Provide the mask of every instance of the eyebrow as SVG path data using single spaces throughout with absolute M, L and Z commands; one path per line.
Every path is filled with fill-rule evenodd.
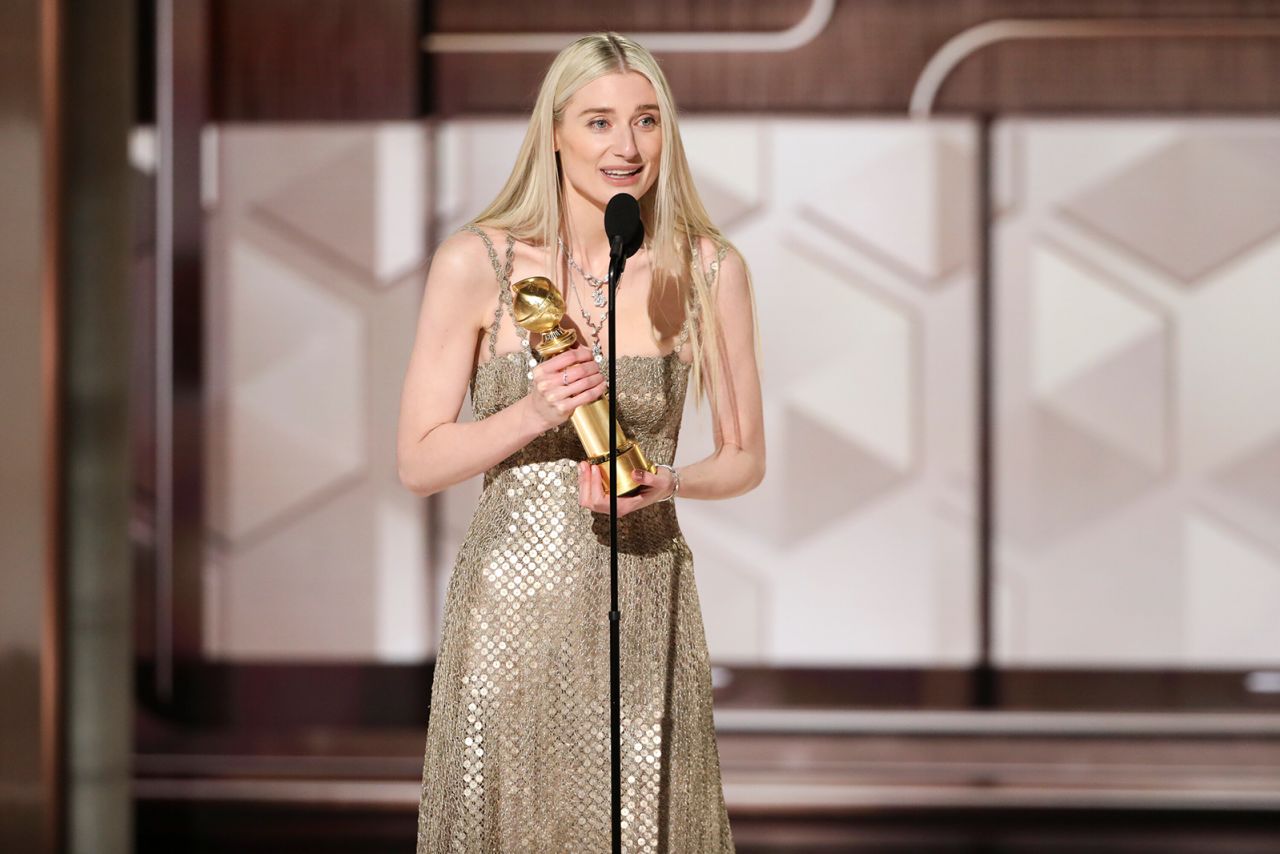
M 607 107 L 596 107 L 585 109 L 578 114 L 581 116 L 591 113 L 598 113 L 613 114 L 616 112 L 613 108 Z M 660 107 L 656 104 L 643 104 L 636 107 L 636 112 L 649 111 L 658 111 Z

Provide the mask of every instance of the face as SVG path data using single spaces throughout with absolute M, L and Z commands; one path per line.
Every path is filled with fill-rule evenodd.
M 652 188 L 657 177 L 662 144 L 661 117 L 653 85 L 639 71 L 606 74 L 579 89 L 567 104 L 562 121 L 555 127 L 554 136 L 567 191 L 576 193 L 603 208 L 616 193 L 626 192 L 639 199 Z

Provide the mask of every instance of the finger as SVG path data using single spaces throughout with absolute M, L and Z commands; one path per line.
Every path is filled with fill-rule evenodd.
M 584 388 L 594 388 L 598 386 L 603 387 L 607 385 L 606 377 L 601 372 L 588 368 L 584 374 L 579 379 L 584 382 Z
M 578 462 L 578 482 L 579 504 L 586 507 L 589 501 L 588 484 L 588 479 L 590 475 L 590 464 L 584 460 Z
M 586 470 L 585 489 L 585 504 L 595 512 L 599 512 L 599 496 L 601 491 L 600 484 L 601 475 L 597 466 L 588 462 Z
M 575 407 L 591 403 L 602 398 L 607 390 L 603 384 L 598 384 L 584 391 L 574 403 Z
M 535 374 L 536 384 L 539 389 L 551 399 L 560 399 L 564 398 L 563 389 L 571 385 L 576 381 L 582 379 L 582 374 L 571 365 L 565 367 L 540 374 Z M 570 382 L 564 381 L 567 376 Z
M 560 400 L 565 404 L 566 410 L 571 410 L 599 399 L 605 392 L 604 383 L 593 378 L 587 377 L 575 384 L 570 384 L 571 393 Z
M 568 384 L 562 384 L 563 388 L 567 389 L 568 393 L 565 397 L 570 397 L 581 394 L 586 391 L 598 385 L 603 381 L 603 377 L 579 374 L 575 376 L 572 370 L 569 372 L 570 380 Z
M 575 410 L 585 403 L 590 402 L 590 398 L 586 395 L 589 391 L 580 395 L 566 394 L 560 397 L 558 392 L 553 392 L 547 397 L 553 408 L 564 418 L 571 418 Z
M 603 377 L 603 374 L 595 363 L 590 351 L 583 348 L 576 348 L 560 354 L 545 362 L 540 363 L 534 370 L 534 378 L 539 388 L 545 392 L 550 390 L 554 384 L 565 385 L 564 378 L 567 374 L 570 383 L 583 378 L 597 375 Z
M 618 495 L 617 504 L 619 516 L 623 515 L 623 508 L 634 509 L 645 501 L 644 497 L 642 493 L 626 496 Z M 599 476 L 599 493 L 595 498 L 602 513 L 608 513 L 610 504 L 609 494 L 604 488 L 604 481 L 606 469 L 602 469 Z
M 603 506 L 603 510 L 599 511 L 607 513 L 609 509 L 609 498 L 604 486 L 604 482 L 608 472 L 607 459 L 605 465 L 598 467 L 593 466 L 596 470 L 591 487 L 591 499 L 594 505 L 598 507 Z
M 548 375 L 559 371 L 579 361 L 575 351 L 580 348 L 571 348 L 571 349 L 560 353 L 540 363 L 537 367 L 543 369 L 544 374 Z
M 670 476 L 665 473 L 659 474 L 640 469 L 635 472 L 635 476 L 637 480 L 648 488 L 651 495 L 665 495 L 670 489 Z
M 618 515 L 620 517 L 649 504 L 653 502 L 648 495 L 642 493 L 636 495 L 618 498 Z

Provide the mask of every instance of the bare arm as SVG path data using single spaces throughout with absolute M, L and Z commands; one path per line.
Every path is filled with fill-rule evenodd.
M 475 344 L 483 326 L 482 313 L 498 287 L 487 263 L 483 244 L 474 234 L 460 233 L 450 236 L 437 248 L 428 271 L 414 342 L 402 388 L 397 437 L 398 476 L 405 487 L 418 495 L 430 495 L 471 477 L 515 452 L 540 432 L 520 406 L 513 406 L 475 423 L 457 424 L 475 358 Z
M 753 311 L 745 264 L 737 253 L 730 249 L 720 266 L 715 294 L 715 303 L 724 338 L 721 375 L 716 378 L 721 394 L 713 419 L 716 451 L 704 459 L 680 468 L 680 498 L 721 499 L 745 493 L 759 485 L 765 474 L 765 442 L 760 383 L 755 351 Z
M 451 236 L 438 247 L 429 269 L 414 342 L 402 389 L 397 438 L 397 463 L 400 482 L 413 493 L 426 496 L 473 477 L 507 458 L 541 433 L 568 418 L 575 407 L 598 397 L 603 389 L 603 375 L 576 364 L 590 360 L 590 351 L 580 346 L 535 367 L 535 391 L 493 415 L 471 423 L 457 423 L 474 364 L 476 343 L 497 286 L 483 243 L 475 235 L 463 232 Z M 558 383 L 561 369 L 569 369 L 571 383 L 566 387 Z
M 731 251 L 721 263 L 714 292 L 715 308 L 723 330 L 722 368 L 717 382 L 721 391 L 713 422 L 716 451 L 707 458 L 680 468 L 680 497 L 710 499 L 729 498 L 749 491 L 761 483 L 765 472 L 765 447 L 760 385 L 755 352 L 754 319 L 747 270 L 740 256 Z M 672 475 L 661 467 L 653 473 L 637 469 L 632 476 L 647 488 L 634 495 L 618 497 L 618 512 L 621 516 L 669 497 L 674 487 Z M 579 464 L 579 504 L 599 513 L 609 513 L 609 502 L 599 471 L 583 462 Z M 708 254 L 705 240 L 703 256 Z
M 724 337 L 720 373 L 715 380 L 720 392 L 713 420 L 716 451 L 704 459 L 680 468 L 680 497 L 702 499 L 728 498 L 748 492 L 760 484 L 765 474 L 765 447 L 761 393 L 755 350 L 753 309 L 746 267 L 740 256 L 730 250 L 720 266 L 714 293 L 715 306 Z M 668 497 L 673 489 L 673 479 L 667 471 L 661 469 L 653 473 L 638 471 L 633 476 L 649 489 L 639 495 L 619 498 L 619 515 Z M 608 501 L 597 476 L 593 477 L 590 469 L 583 467 L 580 471 L 580 503 L 598 512 L 607 512 Z

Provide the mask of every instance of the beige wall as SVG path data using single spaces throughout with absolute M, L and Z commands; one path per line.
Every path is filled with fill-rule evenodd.
M 1002 663 L 1205 666 L 1255 663 L 1275 643 L 1279 504 L 1273 492 L 1280 360 L 1264 333 L 1276 311 L 1277 168 L 1278 122 L 1073 121 L 1002 122 L 996 129 L 996 545 L 997 649 Z M 712 214 L 745 253 L 755 277 L 763 343 L 770 476 L 757 492 L 728 502 L 682 502 L 680 520 L 693 549 L 711 653 L 719 663 L 934 666 L 972 663 L 977 647 L 975 475 L 977 126 L 964 122 L 695 116 L 683 124 L 688 154 Z M 441 238 L 490 200 L 505 176 L 524 129 L 521 119 L 477 119 L 439 124 L 221 127 L 212 139 L 210 208 L 211 524 L 215 536 L 206 575 L 207 647 L 215 656 L 413 659 L 433 654 L 448 570 L 478 493 L 478 480 L 444 494 L 439 542 L 425 542 L 421 503 L 395 483 L 393 438 L 398 394 L 420 292 L 428 228 Z M 678 459 L 686 463 L 711 451 L 705 415 L 689 408 Z M 428 545 L 444 558 L 430 568 Z
M 412 340 L 424 271 L 429 134 L 419 123 L 377 125 L 217 128 L 205 135 L 208 277 L 206 293 L 207 330 L 208 478 L 206 496 L 210 538 L 203 586 L 207 649 L 213 657 L 244 658 L 420 660 L 434 650 L 428 600 L 424 504 L 398 484 L 394 456 L 400 384 Z M 135 143 L 139 167 L 149 168 L 145 136 Z
M 1002 180 L 995 274 L 998 336 L 998 660 L 1009 664 L 1191 667 L 1196 668 L 1274 666 L 1280 647 L 1280 337 L 1280 121 L 1010 121 L 998 126 L 997 148 Z

